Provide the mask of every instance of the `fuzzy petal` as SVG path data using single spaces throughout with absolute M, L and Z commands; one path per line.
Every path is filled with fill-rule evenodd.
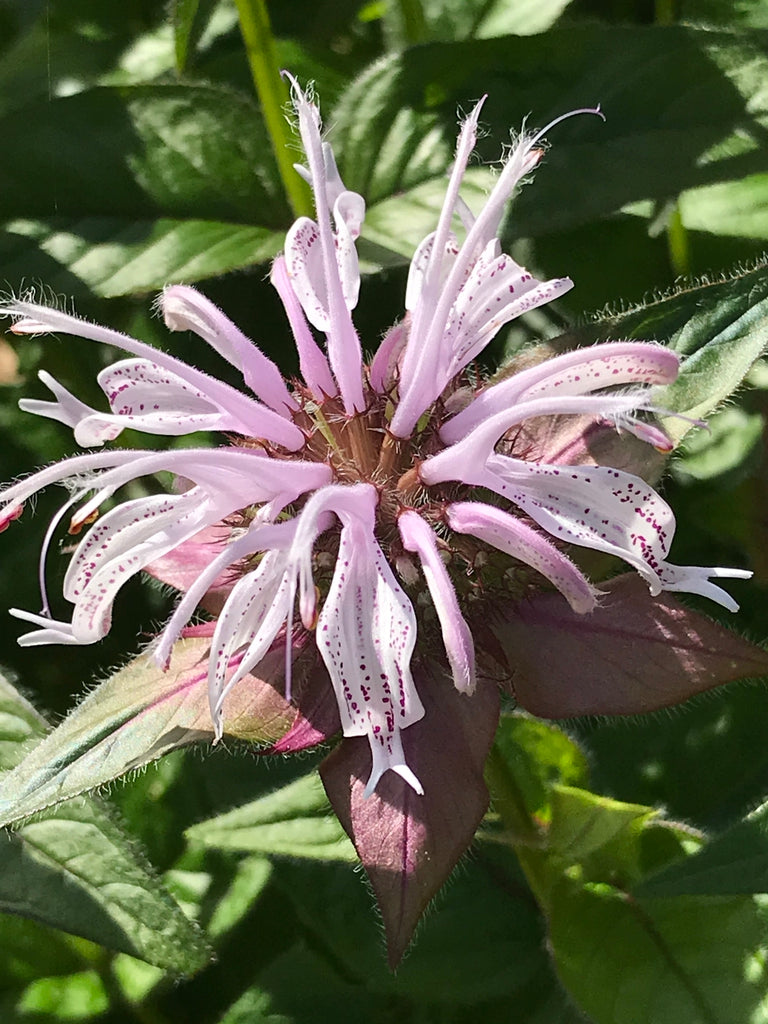
M 276 364 L 262 353 L 219 308 L 196 289 L 181 285 L 172 285 L 164 290 L 158 302 L 167 327 L 173 331 L 191 330 L 207 342 L 242 373 L 245 382 L 258 398 L 280 415 L 287 416 L 289 411 L 299 408 L 288 389 Z
M 362 207 L 348 196 L 344 200 L 338 190 L 336 169 L 327 167 L 320 131 L 321 125 L 319 111 L 290 75 L 285 75 L 290 80 L 293 103 L 299 120 L 299 130 L 307 161 L 316 206 L 317 222 L 305 217 L 299 218 L 288 232 L 285 245 L 285 259 L 289 276 L 310 323 L 326 333 L 330 364 L 339 387 L 347 416 L 365 408 L 362 384 L 362 353 L 359 339 L 349 312 L 356 305 L 360 281 L 354 239 L 362 214 Z M 332 231 L 329 198 L 329 177 L 331 181 L 330 195 L 334 206 L 336 233 Z
M 464 409 L 446 423 L 441 430 L 441 438 L 445 443 L 452 444 L 464 437 L 476 426 L 488 418 L 537 396 L 584 395 L 610 386 L 632 384 L 663 385 L 675 381 L 679 368 L 679 359 L 675 352 L 660 346 L 643 342 L 618 342 L 592 346 L 547 359 L 538 365 L 522 371 L 485 389 Z
M 534 568 L 546 578 L 561 592 L 575 612 L 582 614 L 590 612 L 595 608 L 599 591 L 593 587 L 577 567 L 548 540 L 521 519 L 492 506 L 474 502 L 462 502 L 449 505 L 446 510 L 448 524 L 455 532 L 470 534 Z
M 56 402 L 32 399 L 23 399 L 19 401 L 19 408 L 23 411 L 59 421 L 72 428 L 77 428 L 81 423 L 89 418 L 103 416 L 98 411 L 82 402 L 45 371 L 40 371 L 37 376 L 55 396 Z M 79 444 L 87 445 L 99 445 L 118 436 L 123 428 L 121 424 L 107 422 L 102 425 L 101 431 L 96 434 L 94 440 L 84 440 L 76 435 Z
M 58 310 L 23 301 L 14 301 L 0 307 L 0 314 L 11 316 L 16 320 L 11 330 L 17 334 L 63 333 L 119 348 L 168 371 L 205 396 L 208 401 L 239 424 L 238 431 L 247 435 L 264 438 L 295 452 L 303 446 L 304 436 L 296 426 L 277 413 L 225 383 L 216 379 L 157 349 L 120 332 L 99 326 Z
M 272 265 L 270 279 L 281 300 L 293 334 L 299 357 L 301 375 L 316 401 L 322 402 L 325 397 L 335 397 L 338 391 L 326 357 L 317 345 L 307 324 L 302 306 L 297 297 L 289 279 L 284 256 L 279 256 Z
M 418 513 L 406 510 L 398 519 L 398 527 L 405 549 L 418 554 L 434 606 L 440 622 L 444 642 L 456 689 L 464 693 L 473 693 L 476 685 L 474 644 L 470 630 L 460 610 L 456 593 L 446 567 L 440 556 L 434 532 Z

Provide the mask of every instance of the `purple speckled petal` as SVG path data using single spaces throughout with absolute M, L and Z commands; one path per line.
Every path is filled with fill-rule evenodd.
M 660 346 L 643 342 L 617 342 L 597 345 L 565 353 L 546 360 L 485 389 L 464 409 L 442 426 L 441 437 L 445 443 L 452 444 L 464 437 L 476 426 L 491 416 L 537 396 L 582 395 L 610 386 L 640 383 L 651 385 L 664 385 L 676 380 L 680 361 L 676 353 Z
M 46 371 L 39 371 L 38 378 L 53 393 L 55 401 L 32 399 L 20 399 L 19 408 L 23 411 L 59 421 L 72 428 L 76 428 L 90 417 L 99 417 L 103 420 L 101 429 L 95 436 L 93 441 L 76 436 L 78 443 L 86 446 L 99 445 L 106 441 L 115 439 L 122 431 L 122 424 L 109 422 L 110 417 L 106 417 L 97 410 L 85 404 L 78 399 Z
M 227 384 L 200 371 L 156 348 L 117 331 L 94 324 L 58 310 L 23 301 L 11 301 L 0 308 L 2 314 L 14 317 L 13 333 L 27 335 L 50 333 L 68 334 L 119 348 L 170 372 L 204 395 L 211 404 L 238 422 L 240 432 L 257 437 L 263 437 L 292 451 L 300 449 L 304 443 L 304 435 L 292 422 Z
M 368 522 L 355 516 L 345 516 L 334 575 L 317 624 L 317 644 L 335 689 L 344 736 L 367 736 L 372 754 L 372 769 L 364 792 L 370 796 L 386 771 L 393 770 L 418 793 L 423 792 L 420 782 L 406 762 L 400 732 L 423 716 L 424 710 L 411 677 L 410 662 L 416 638 L 416 618 L 410 602 L 399 586 L 373 534 L 373 516 Z

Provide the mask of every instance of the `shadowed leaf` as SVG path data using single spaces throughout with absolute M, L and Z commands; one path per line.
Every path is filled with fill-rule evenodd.
M 325 860 L 357 861 L 356 853 L 336 818 L 332 815 L 325 792 L 317 775 L 313 772 L 264 797 L 192 827 L 185 833 L 190 840 L 211 848 Z
M 635 889 L 638 895 L 663 897 L 682 895 L 730 895 L 768 892 L 768 804 L 763 804 L 760 808 L 708 843 L 693 856 L 674 864 L 645 881 Z

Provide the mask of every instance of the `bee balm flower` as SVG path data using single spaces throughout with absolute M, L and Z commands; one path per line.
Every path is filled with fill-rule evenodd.
M 366 210 L 362 197 L 344 188 L 329 146 L 322 141 L 319 111 L 292 81 L 294 104 L 318 214 L 295 222 L 271 274 L 297 345 L 302 380 L 286 383 L 275 366 L 218 308 L 192 287 L 167 287 L 158 303 L 170 331 L 193 330 L 241 373 L 244 387 L 238 390 L 139 340 L 23 299 L 6 303 L 15 334 L 70 334 L 122 349 L 128 356 L 98 374 L 110 411 L 89 408 L 47 374 L 40 374 L 54 400 L 21 402 L 23 409 L 64 422 L 83 447 L 101 447 L 127 427 L 159 436 L 206 430 L 227 433 L 226 446 L 166 451 L 107 449 L 67 459 L 1 491 L 0 527 L 19 517 L 24 502 L 49 483 L 64 483 L 70 492 L 48 535 L 70 514 L 70 532 L 84 531 L 69 564 L 62 590 L 72 617 L 54 619 L 44 592 L 43 613 L 13 612 L 36 627 L 19 642 L 88 644 L 107 634 L 117 592 L 128 578 L 189 544 L 218 523 L 217 538 L 154 647 L 161 667 L 201 601 L 223 574 L 234 580 L 212 630 L 208 690 L 215 731 L 221 736 L 226 697 L 278 643 L 285 646 L 289 687 L 291 643 L 313 632 L 345 736 L 366 736 L 371 750 L 368 796 L 387 772 L 395 772 L 419 795 L 424 789 L 404 753 L 403 733 L 426 714 L 413 675 L 423 637 L 440 630 L 447 687 L 454 686 L 470 703 L 478 680 L 471 623 L 480 592 L 486 600 L 504 586 L 507 565 L 526 566 L 517 597 L 536 586 L 554 588 L 578 615 L 590 615 L 599 593 L 563 549 L 569 543 L 616 555 L 640 572 L 654 595 L 666 589 L 700 593 L 731 609 L 736 604 L 711 578 L 748 575 L 740 571 L 676 566 L 668 560 L 675 524 L 670 506 L 640 477 L 609 467 L 554 464 L 516 447 L 516 430 L 539 417 L 578 416 L 614 424 L 661 448 L 669 442 L 645 415 L 654 388 L 676 379 L 678 356 L 654 343 L 608 343 L 558 356 L 493 385 L 479 388 L 466 368 L 506 323 L 570 289 L 569 278 L 540 282 L 502 250 L 497 234 L 505 205 L 519 182 L 540 161 L 539 135 L 523 135 L 513 148 L 483 209 L 474 218 L 459 199 L 462 178 L 475 143 L 481 100 L 463 124 L 437 230 L 421 243 L 410 266 L 405 318 L 390 331 L 367 368 L 352 317 L 361 284 L 355 245 Z M 121 500 L 93 522 L 93 518 L 125 485 L 163 470 L 189 482 L 186 490 Z

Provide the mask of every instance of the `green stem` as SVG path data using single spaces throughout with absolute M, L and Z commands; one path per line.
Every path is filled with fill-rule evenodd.
M 667 242 L 670 264 L 673 272 L 676 277 L 689 275 L 690 271 L 690 253 L 688 236 L 680 213 L 679 204 L 676 204 L 670 216 L 666 230 Z M 656 24 L 664 26 L 675 25 L 677 13 L 677 0 L 655 0 L 654 9 L 654 20 Z
M 523 796 L 510 770 L 503 754 L 494 742 L 485 765 L 485 779 L 491 794 L 493 807 L 499 815 L 507 831 L 511 834 L 516 855 L 530 887 L 540 905 L 546 906 L 549 887 L 546 868 L 546 854 L 537 847 L 542 843 L 539 829 L 529 813 Z
M 405 41 L 408 45 L 413 45 L 424 41 L 427 36 L 427 28 L 426 21 L 420 0 L 398 0 Z
M 676 0 L 655 0 L 655 23 L 661 25 L 669 25 L 674 24 L 676 17 Z
M 674 274 L 677 277 L 690 275 L 690 251 L 688 235 L 680 211 L 679 203 L 676 203 L 671 212 L 666 229 L 667 242 L 670 264 Z
M 252 76 L 286 196 L 295 216 L 305 215 L 312 216 L 313 210 L 309 190 L 294 169 L 291 148 L 293 138 L 284 114 L 284 109 L 289 99 L 288 87 L 281 76 L 272 32 L 265 0 L 236 0 L 241 30 L 246 47 L 247 56 Z

